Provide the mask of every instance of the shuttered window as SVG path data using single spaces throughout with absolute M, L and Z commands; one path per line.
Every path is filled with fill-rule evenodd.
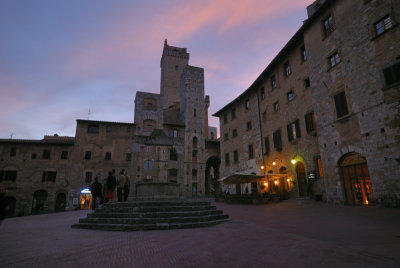
M 385 85 L 388 86 L 400 82 L 400 62 L 398 62 L 386 68 L 383 71 L 385 81 Z
M 334 96 L 335 105 L 336 109 L 336 114 L 338 118 L 342 117 L 348 114 L 347 99 L 344 91 L 342 91 Z
M 273 139 L 274 147 L 277 151 L 281 151 L 282 149 L 282 147 L 281 132 L 282 131 L 278 130 L 273 133 Z
M 294 121 L 294 122 L 287 125 L 288 140 L 291 141 L 297 139 L 301 137 L 301 134 L 299 124 L 299 120 Z
M 314 112 L 313 111 L 309 113 L 308 112 L 305 116 L 305 120 L 306 128 L 307 133 L 311 133 L 311 132 L 316 130 L 316 125 Z
M 270 150 L 269 137 L 267 137 L 269 136 L 265 137 L 265 155 L 269 155 Z

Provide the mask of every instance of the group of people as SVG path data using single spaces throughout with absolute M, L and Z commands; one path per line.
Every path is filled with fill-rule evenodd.
M 115 176 L 115 170 L 110 171 L 105 181 L 104 186 L 98 181 L 98 177 L 96 177 L 90 188 L 91 193 L 93 202 L 92 207 L 93 210 L 97 208 L 99 204 L 101 205 L 105 203 L 113 203 L 115 196 L 115 189 L 117 189 L 117 201 L 120 202 L 126 201 L 129 195 L 130 185 L 130 178 L 125 169 L 120 171 L 119 176 Z

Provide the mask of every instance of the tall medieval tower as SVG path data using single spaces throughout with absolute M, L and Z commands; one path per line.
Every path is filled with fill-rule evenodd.
M 181 78 L 184 68 L 188 65 L 189 59 L 189 55 L 186 48 L 182 48 L 170 46 L 167 44 L 167 40 L 165 40 L 164 45 L 162 56 L 160 64 L 161 70 L 161 79 L 160 92 L 163 97 L 163 109 L 166 109 L 177 104 L 180 98 L 180 82 Z

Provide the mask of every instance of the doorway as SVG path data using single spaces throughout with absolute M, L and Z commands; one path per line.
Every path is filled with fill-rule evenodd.
M 347 204 L 352 205 L 366 205 L 371 204 L 372 200 L 371 196 L 373 191 L 369 173 L 366 159 L 361 155 L 357 153 L 350 153 L 343 156 L 339 163 L 341 170 L 343 182 Z
M 4 202 L 4 212 L 6 217 L 13 217 L 15 213 L 16 203 L 16 198 L 12 197 L 7 197 L 3 200 Z
M 55 211 L 57 212 L 61 211 L 65 211 L 66 205 L 66 194 L 64 193 L 61 193 L 57 194 L 55 206 Z
M 46 200 L 47 200 L 47 192 L 44 190 L 38 190 L 34 192 L 32 204 L 32 214 L 37 214 L 44 213 L 45 208 L 44 208 Z
M 296 172 L 298 184 L 299 190 L 299 196 L 307 196 L 307 185 L 305 168 L 304 164 L 301 162 L 297 162 L 296 168 Z

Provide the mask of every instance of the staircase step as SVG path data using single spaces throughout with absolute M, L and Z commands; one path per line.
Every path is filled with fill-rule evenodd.
M 182 217 L 199 216 L 214 215 L 218 215 L 224 213 L 220 210 L 203 210 L 199 211 L 178 211 L 156 212 L 146 212 L 142 213 L 136 212 L 132 213 L 126 212 L 100 212 L 96 211 L 95 213 L 90 213 L 86 216 L 89 218 L 155 218 L 178 217 Z
M 224 220 L 219 220 L 203 222 L 181 223 L 167 223 L 145 224 L 136 224 L 132 225 L 128 224 L 105 224 L 83 223 L 75 224 L 71 226 L 72 228 L 89 229 L 101 230 L 114 231 L 129 231 L 152 230 L 162 230 L 177 229 L 192 228 L 209 227 L 221 223 L 228 221 L 228 219 L 222 219 Z
M 181 217 L 159 218 L 81 218 L 78 223 L 85 223 L 106 224 L 144 224 L 167 223 L 181 223 L 200 222 L 220 220 L 229 218 L 227 217 L 229 216 L 221 214 L 222 215 L 211 215 L 199 217 Z
M 125 202 L 106 204 L 104 207 L 96 209 L 93 213 L 89 213 L 86 218 L 79 219 L 79 223 L 70 226 L 74 228 L 124 231 L 151 230 L 205 227 L 214 225 L 228 220 L 229 216 L 224 214 L 209 202 L 202 202 L 177 200 L 171 201 L 150 200 L 150 201 Z

